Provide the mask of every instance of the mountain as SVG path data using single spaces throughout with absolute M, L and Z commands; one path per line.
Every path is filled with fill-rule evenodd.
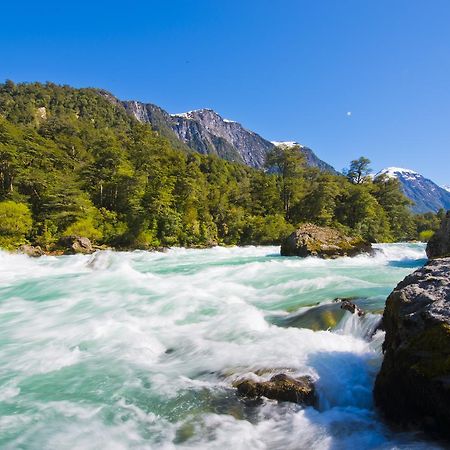
M 447 210 L 450 209 L 450 192 L 431 181 L 415 171 L 409 169 L 393 167 L 389 167 L 379 172 L 376 176 L 383 175 L 393 178 L 397 178 L 401 184 L 403 191 L 407 197 L 411 199 L 414 203 L 412 210 L 417 213 L 436 212 L 442 208 Z
M 450 185 L 443 185 L 442 188 L 448 192 L 450 192 Z
M 184 146 L 202 154 L 213 154 L 230 161 L 240 162 L 255 168 L 264 168 L 266 154 L 278 144 L 268 141 L 256 133 L 243 127 L 240 123 L 222 117 L 211 109 L 202 109 L 176 114 L 170 114 L 154 104 L 131 101 L 125 101 L 121 103 L 129 114 L 135 117 L 139 122 L 151 124 L 153 128 L 172 142 L 178 141 L 177 147 Z M 304 154 L 308 165 L 333 173 L 337 173 L 333 167 L 318 158 L 310 148 L 303 146 L 299 146 Z
M 304 155 L 306 160 L 306 164 L 310 167 L 316 167 L 324 171 L 329 172 L 335 174 L 339 173 L 330 165 L 317 157 L 317 155 L 308 147 L 304 146 L 297 142 L 293 141 L 271 141 L 276 146 L 285 146 L 289 147 L 298 146 L 301 150 Z

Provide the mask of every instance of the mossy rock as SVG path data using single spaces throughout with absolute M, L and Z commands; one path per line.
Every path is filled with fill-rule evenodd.
M 358 237 L 354 237 L 346 236 L 338 230 L 330 227 L 323 227 L 312 224 L 304 224 L 286 238 L 282 243 L 280 252 L 282 256 L 298 256 L 302 257 L 311 256 L 316 256 L 324 258 L 333 258 L 341 256 L 354 256 L 361 253 L 372 253 L 372 249 L 371 244 Z
M 239 395 L 250 398 L 255 398 L 264 397 L 284 402 L 289 402 L 298 403 L 307 406 L 311 406 L 315 404 L 316 400 L 316 395 L 313 380 L 308 376 L 303 376 L 298 378 L 294 378 L 282 373 L 272 376 L 269 381 L 257 381 L 249 379 L 239 381 L 235 383 Z
M 450 438 L 450 262 L 450 258 L 431 260 L 427 265 L 405 278 L 387 299 L 383 322 L 386 332 L 383 348 L 385 355 L 382 366 L 375 383 L 374 392 L 375 402 L 387 419 L 398 424 L 420 427 L 439 436 Z

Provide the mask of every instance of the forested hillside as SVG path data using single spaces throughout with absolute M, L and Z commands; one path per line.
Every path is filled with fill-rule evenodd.
M 365 176 L 359 179 L 330 174 L 306 167 L 299 152 L 294 148 L 277 148 L 269 155 L 266 172 L 178 148 L 127 113 L 120 104 L 114 104 L 96 89 L 79 89 L 51 84 L 18 84 L 8 81 L 0 86 L 0 247 L 14 248 L 25 242 L 32 242 L 50 250 L 64 235 L 83 235 L 96 242 L 117 247 L 147 248 L 172 245 L 201 246 L 216 244 L 259 244 L 276 243 L 299 223 L 308 221 L 324 225 L 331 225 L 373 241 L 391 241 L 417 238 L 418 232 L 434 226 L 437 220 L 433 215 L 413 217 L 408 211 L 408 202 L 399 189 L 398 181 L 381 177 L 373 181 Z

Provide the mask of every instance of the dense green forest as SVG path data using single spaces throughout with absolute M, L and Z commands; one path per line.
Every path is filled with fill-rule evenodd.
M 147 125 L 140 124 L 126 113 L 119 103 L 112 102 L 106 93 L 96 89 L 79 89 L 47 83 L 18 84 L 8 81 L 0 85 L 0 246 L 11 249 L 27 242 L 39 245 L 48 250 L 54 248 L 61 237 L 69 235 L 86 236 L 96 243 L 121 248 L 150 248 L 160 246 L 204 246 L 218 244 L 262 244 L 277 243 L 301 222 L 311 222 L 321 225 L 330 225 L 374 242 L 408 240 L 428 236 L 439 223 L 438 216 L 431 214 L 413 216 L 396 180 L 369 177 L 369 161 L 362 158 L 352 162 L 345 175 L 338 176 L 305 167 L 301 153 L 295 148 L 277 148 L 267 157 L 267 172 L 259 171 L 243 165 L 175 148 Z

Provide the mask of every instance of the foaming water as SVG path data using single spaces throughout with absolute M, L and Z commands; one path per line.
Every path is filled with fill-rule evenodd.
M 120 253 L 106 251 L 87 256 L 29 258 L 0 252 L 0 448 L 42 449 L 217 448 L 249 449 L 429 448 L 433 445 L 412 434 L 393 433 L 380 420 L 374 410 L 371 391 L 381 360 L 382 331 L 375 332 L 386 296 L 401 279 L 425 261 L 424 245 L 418 244 L 378 245 L 377 255 L 326 261 L 315 258 L 281 258 L 276 247 L 215 248 L 206 250 L 173 249 L 165 253 L 132 252 Z M 237 398 L 231 383 L 242 376 L 265 379 L 281 371 L 294 375 L 310 375 L 316 383 L 320 403 L 316 409 L 267 401 L 259 405 L 245 403 Z M 355 297 L 368 312 L 362 319 L 341 310 L 334 298 Z M 330 313 L 341 312 L 332 322 Z

